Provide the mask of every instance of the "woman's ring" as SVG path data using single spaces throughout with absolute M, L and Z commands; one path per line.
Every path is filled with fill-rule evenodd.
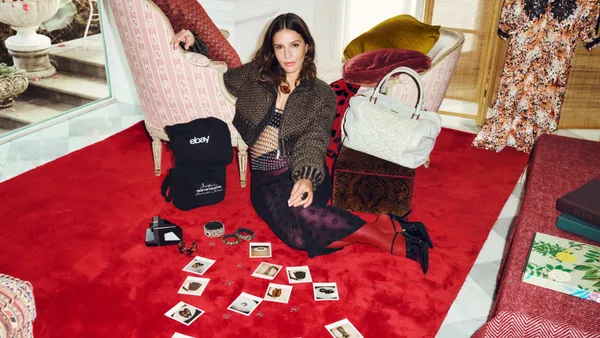
M 301 198 L 302 200 L 306 200 L 308 197 L 308 192 L 304 192 Z

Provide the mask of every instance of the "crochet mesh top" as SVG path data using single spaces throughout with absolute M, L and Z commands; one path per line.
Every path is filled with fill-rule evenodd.
M 289 156 L 284 156 L 278 148 L 279 129 L 285 112 L 275 107 L 275 111 L 267 125 L 262 132 L 255 143 L 250 149 L 251 165 L 253 170 L 266 171 L 277 170 L 287 166 L 289 162 Z

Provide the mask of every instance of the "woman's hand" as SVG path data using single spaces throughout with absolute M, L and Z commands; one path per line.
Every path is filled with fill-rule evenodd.
M 313 186 L 312 182 L 308 179 L 299 179 L 294 185 L 290 197 L 288 201 L 288 206 L 293 207 L 303 207 L 305 208 L 310 206 L 313 200 Z M 306 196 L 304 199 L 301 197 Z
M 178 48 L 180 42 L 184 42 L 184 49 L 187 50 L 193 45 L 194 45 L 195 41 L 194 35 L 188 30 L 181 30 L 180 32 L 174 35 L 171 41 L 171 44 L 174 50 Z

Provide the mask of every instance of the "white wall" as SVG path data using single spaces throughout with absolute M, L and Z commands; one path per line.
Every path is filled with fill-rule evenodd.
M 328 64 L 339 62 L 341 55 L 341 36 L 337 36 L 334 27 L 341 24 L 340 18 L 336 19 L 335 13 L 343 13 L 343 0 L 199 0 L 219 27 L 230 30 L 230 41 L 244 62 L 250 60 L 259 44 L 265 29 L 273 18 L 279 14 L 290 12 L 296 13 L 305 20 L 315 39 L 317 50 L 317 62 Z M 139 100 L 113 15 L 108 2 L 113 0 L 101 0 L 103 8 L 103 30 L 106 46 L 111 89 L 113 95 L 118 101 L 139 106 Z M 227 15 L 227 11 L 233 12 L 235 16 Z
M 422 20 L 422 14 L 424 6 L 424 0 L 305 0 L 301 1 L 291 0 L 279 0 L 280 13 L 293 12 L 302 17 L 309 27 L 315 40 L 317 52 L 317 62 L 323 65 L 338 65 L 343 59 L 343 49 L 353 38 L 385 19 L 399 14 L 408 13 L 413 15 Z
M 249 61 L 254 55 L 256 50 L 260 45 L 264 33 L 271 20 L 280 14 L 291 12 L 300 16 L 307 24 L 316 41 L 317 51 L 317 61 L 323 63 L 339 62 L 341 55 L 341 36 L 336 36 L 336 24 L 339 32 L 342 28 L 341 16 L 345 0 L 223 0 L 199 0 L 218 27 L 230 31 L 231 36 L 229 40 L 240 56 L 243 62 Z
M 294 13 L 300 16 L 307 24 L 311 30 L 314 26 L 314 21 L 315 17 L 314 13 L 317 0 L 304 0 L 300 1 L 294 0 L 278 0 L 279 10 L 278 14 L 289 13 Z M 318 3 L 327 3 L 333 0 L 319 0 Z
M 345 0 L 305 0 L 301 1 L 291 0 L 278 0 L 280 9 L 278 14 L 291 12 L 297 14 L 305 21 L 311 32 L 315 41 L 317 55 L 316 60 L 319 63 L 324 64 L 339 63 L 341 54 L 339 50 L 341 46 L 341 41 L 338 35 L 341 31 L 342 17 Z
M 237 52 L 244 63 L 251 60 L 262 42 L 261 39 L 268 25 L 276 15 L 279 9 L 278 4 L 278 0 L 198 0 L 202 5 L 215 24 L 221 29 L 227 30 L 230 34 L 229 41 Z

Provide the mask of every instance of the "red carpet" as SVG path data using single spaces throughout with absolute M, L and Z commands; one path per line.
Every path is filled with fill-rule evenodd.
M 430 169 L 418 168 L 412 218 L 426 223 L 434 242 L 429 274 L 425 277 L 417 264 L 360 244 L 330 255 L 308 260 L 306 253 L 292 250 L 279 241 L 254 213 L 249 200 L 249 189 L 240 187 L 236 164 L 228 166 L 227 199 L 219 205 L 183 212 L 165 203 L 158 191 L 162 178 L 153 175 L 150 143 L 141 123 L 102 142 L 74 153 L 0 184 L 0 272 L 33 282 L 39 318 L 34 322 L 35 337 L 171 337 L 175 331 L 197 337 L 329 337 L 324 325 L 347 318 L 367 337 L 433 337 L 437 331 L 527 161 L 527 155 L 508 149 L 498 154 L 470 147 L 474 135 L 447 130 L 440 134 Z M 310 284 L 294 284 L 289 304 L 263 302 L 249 318 L 226 310 L 227 306 L 243 291 L 263 298 L 269 281 L 250 276 L 261 260 L 248 258 L 248 243 L 229 248 L 218 241 L 212 248 L 203 233 L 202 224 L 215 219 L 222 220 L 229 232 L 240 226 L 255 229 L 256 241 L 273 242 L 273 257 L 267 261 L 286 266 L 309 265 L 315 282 L 337 282 L 341 298 L 336 302 L 314 302 Z M 159 215 L 183 227 L 185 240 L 198 240 L 199 255 L 218 260 L 204 276 L 211 279 L 202 297 L 177 295 L 177 291 L 187 274 L 180 271 L 191 258 L 179 254 L 175 247 L 147 248 L 144 243 L 144 231 L 152 215 Z M 163 314 L 181 299 L 207 312 L 189 327 L 166 318 Z M 273 282 L 287 284 L 287 277 L 281 272 Z M 163 167 L 170 167 L 170 156 L 164 156 Z

